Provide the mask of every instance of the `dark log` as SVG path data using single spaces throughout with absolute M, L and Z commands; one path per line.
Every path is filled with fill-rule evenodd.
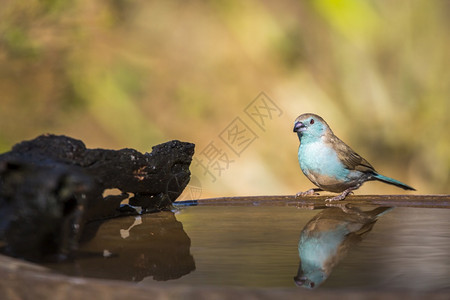
M 23 162 L 2 161 L 0 165 L 0 237 L 6 244 L 3 250 L 7 254 L 26 258 L 30 260 L 39 260 L 45 257 L 52 260 L 59 260 L 64 259 L 77 248 L 83 222 L 83 215 L 86 197 L 80 196 L 92 187 L 92 181 L 90 177 L 85 175 L 79 168 L 61 165 L 49 166 L 28 164 Z
M 143 154 L 133 149 L 110 150 L 100 149 L 87 149 L 82 141 L 65 136 L 42 135 L 33 140 L 21 142 L 13 147 L 11 151 L 0 155 L 0 239 L 6 240 L 8 252 L 33 259 L 51 254 L 64 256 L 76 249 L 82 226 L 87 222 L 125 215 L 168 209 L 188 184 L 190 177 L 189 168 L 194 151 L 194 144 L 174 140 L 152 147 L 153 152 Z M 103 196 L 104 191 L 110 189 L 119 189 L 120 195 Z M 127 198 L 130 205 L 120 205 Z M 28 241 L 28 250 L 24 241 Z M 36 253 L 30 253 L 34 247 Z

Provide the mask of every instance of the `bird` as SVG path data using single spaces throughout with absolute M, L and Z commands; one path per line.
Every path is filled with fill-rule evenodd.
M 310 195 L 316 195 L 321 191 L 327 191 L 341 194 L 326 199 L 326 201 L 339 201 L 344 199 L 351 193 L 367 181 L 376 180 L 399 187 L 405 190 L 416 190 L 410 186 L 392 178 L 379 174 L 369 162 L 354 151 L 346 144 L 335 135 L 329 126 L 322 117 L 312 113 L 307 113 L 299 115 L 295 120 L 293 131 L 297 133 L 300 143 L 298 150 L 298 158 L 301 170 L 308 179 L 318 187 L 310 189 L 306 191 L 297 193 L 295 197 L 300 197 Z
M 316 288 L 320 285 L 328 278 L 332 271 L 347 254 L 352 247 L 362 240 L 365 235 L 371 230 L 378 218 L 393 209 L 390 207 L 378 207 L 368 211 L 363 211 L 358 208 L 340 204 L 332 204 L 338 207 L 328 207 L 320 212 L 307 223 L 301 232 L 298 246 L 298 250 L 300 261 L 297 273 L 294 279 L 295 285 L 311 289 Z

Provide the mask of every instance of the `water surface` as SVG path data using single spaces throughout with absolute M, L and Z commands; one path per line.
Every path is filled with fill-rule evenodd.
M 76 262 L 49 266 L 65 273 L 80 276 L 118 279 L 138 282 L 143 285 L 157 281 L 167 281 L 192 285 L 208 285 L 258 287 L 296 287 L 293 277 L 297 275 L 299 267 L 299 240 L 305 225 L 324 211 L 330 212 L 328 208 L 315 210 L 297 208 L 293 206 L 193 206 L 178 208 L 172 212 L 165 212 L 110 220 L 101 224 L 94 238 L 87 239 L 80 250 L 82 254 Z M 450 210 L 437 208 L 415 208 L 399 207 L 388 211 L 373 222 L 352 234 L 352 239 L 346 239 L 344 253 L 332 268 L 319 288 L 323 289 L 350 288 L 377 288 L 419 290 L 423 291 L 450 288 Z M 338 228 L 333 225 L 326 223 L 325 228 Z M 366 212 L 376 207 L 363 207 Z

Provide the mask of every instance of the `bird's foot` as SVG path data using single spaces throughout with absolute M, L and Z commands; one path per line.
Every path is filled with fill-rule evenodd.
M 313 204 L 305 204 L 298 202 L 300 203 L 297 203 L 296 207 L 297 209 L 308 210 L 313 210 L 315 209 L 315 205 Z
M 352 205 L 348 203 L 336 202 L 332 202 L 324 204 L 327 207 L 335 207 L 339 208 L 344 212 L 348 214 L 355 214 L 355 212 L 358 212 L 359 214 L 359 209 L 355 207 L 351 206 Z
M 345 213 L 345 210 L 349 208 L 348 205 L 348 203 L 334 202 L 329 202 L 331 203 L 326 203 L 325 206 L 328 207 L 334 207 L 341 208 Z
M 340 201 L 345 199 L 349 194 L 353 193 L 354 188 L 348 188 L 339 195 L 329 198 L 328 197 L 325 201 L 329 202 L 336 201 Z
M 325 201 L 330 202 L 336 201 L 340 201 L 345 199 L 346 195 L 341 194 L 330 198 L 325 199 Z
M 298 192 L 295 196 L 296 198 L 301 197 L 309 196 L 314 195 L 319 195 L 318 191 L 322 191 L 322 189 L 318 188 L 312 188 L 306 191 L 300 192 Z

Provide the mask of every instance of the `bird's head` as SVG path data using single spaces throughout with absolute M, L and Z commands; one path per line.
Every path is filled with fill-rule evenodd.
M 309 273 L 311 274 L 301 274 L 303 275 L 298 274 L 298 275 L 294 277 L 294 282 L 297 286 L 306 288 L 311 289 L 317 288 L 319 286 L 324 282 L 327 277 L 325 273 L 321 270 L 314 270 L 316 271 Z
M 320 116 L 311 113 L 303 114 L 296 118 L 294 125 L 293 132 L 296 132 L 299 136 L 300 139 L 302 137 L 319 138 L 324 135 L 327 131 L 331 131 L 328 125 Z

